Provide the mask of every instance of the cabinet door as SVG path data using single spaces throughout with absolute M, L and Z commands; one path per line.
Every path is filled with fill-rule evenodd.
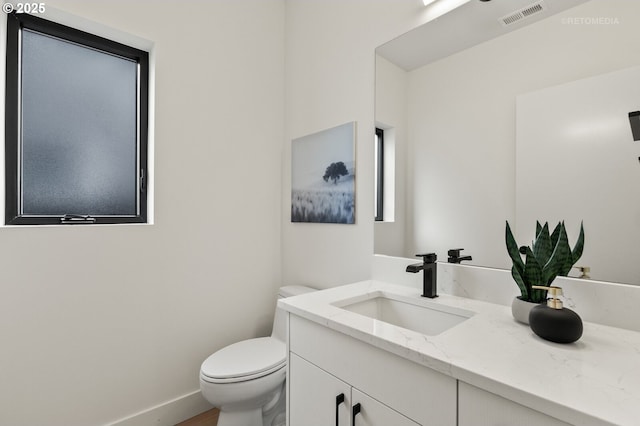
M 289 330 L 289 344 L 290 352 L 295 353 L 318 367 L 358 389 L 364 393 L 412 419 L 422 425 L 457 426 L 457 382 L 454 378 L 425 367 L 396 355 L 324 326 L 294 315 L 290 315 Z
M 289 426 L 350 426 L 351 389 L 349 385 L 294 354 L 290 353 L 289 378 Z
M 370 397 L 356 389 L 352 387 L 352 412 L 353 426 L 419 426 L 418 424 L 376 400 Z
M 458 426 L 509 426 L 513 425 L 526 426 L 570 426 L 569 424 L 547 415 L 511 401 L 463 382 L 459 382 L 459 397 L 458 404 L 459 421 Z

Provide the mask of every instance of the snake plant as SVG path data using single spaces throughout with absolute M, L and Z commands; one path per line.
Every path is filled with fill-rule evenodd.
M 564 222 L 560 222 L 550 235 L 548 223 L 543 226 L 537 221 L 536 226 L 536 237 L 531 246 L 524 246 L 518 247 L 507 220 L 506 225 L 506 247 L 513 264 L 511 272 L 513 277 L 521 292 L 521 300 L 538 303 L 546 300 L 546 291 L 533 289 L 532 286 L 549 286 L 557 276 L 567 276 L 573 266 L 581 256 L 584 248 L 584 231 L 582 222 L 577 242 L 572 250 L 569 244 Z

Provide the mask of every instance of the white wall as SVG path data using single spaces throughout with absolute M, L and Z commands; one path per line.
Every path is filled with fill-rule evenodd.
M 145 226 L 119 226 L 17 227 L 0 229 L 0 256 L 3 274 L 0 280 L 0 425 L 102 425 L 197 390 L 199 365 L 214 350 L 239 339 L 268 334 L 274 310 L 276 290 L 280 283 L 281 171 L 284 112 L 284 2 L 255 0 L 175 1 L 49 0 L 45 4 L 156 42 L 155 225 Z
M 505 253 L 503 236 L 506 220 L 515 223 L 515 98 L 520 94 L 590 76 L 639 64 L 640 52 L 631 40 L 637 39 L 638 18 L 640 14 L 640 3 L 623 0 L 599 0 L 590 2 L 478 46 L 448 57 L 409 73 L 409 166 L 408 199 L 414 200 L 413 218 L 414 232 L 408 232 L 408 243 L 415 250 L 435 251 L 444 254 L 448 248 L 463 247 L 475 258 L 473 264 L 504 268 L 510 267 L 510 262 Z M 593 24 L 594 18 L 610 18 L 610 24 Z M 591 18 L 591 25 L 574 18 Z M 533 230 L 536 222 L 527 225 Z
M 403 256 L 410 256 L 405 251 L 406 220 L 405 215 L 407 201 L 405 197 L 407 134 L 407 73 L 383 57 L 376 55 L 375 86 L 375 112 L 376 126 L 384 128 L 384 181 L 384 220 L 375 222 L 374 227 L 374 253 L 381 254 Z M 394 210 L 391 218 L 387 210 Z
M 323 288 L 355 281 L 370 277 L 373 248 L 373 168 L 375 47 L 424 22 L 427 12 L 420 0 L 324 0 L 320 1 L 288 0 L 286 4 L 286 122 L 283 161 L 284 166 L 282 207 L 283 213 L 283 280 L 288 284 L 308 284 Z M 291 140 L 298 137 L 351 121 L 357 121 L 356 172 L 356 225 L 294 224 L 290 222 L 290 178 Z
M 535 223 L 538 218 L 548 219 L 551 231 L 560 220 L 564 221 L 572 248 L 579 235 L 580 223 L 585 222 L 585 250 L 577 265 L 590 267 L 590 278 L 625 283 L 640 284 L 640 265 L 628 260 L 640 252 L 636 239 L 631 236 L 640 234 L 640 200 L 635 195 L 635 182 L 640 181 L 639 146 L 633 139 L 627 114 L 640 108 L 640 67 L 632 67 L 524 94 L 517 98 L 516 189 L 516 209 L 518 241 L 532 241 L 535 237 Z M 571 276 L 580 276 L 579 270 L 572 270 Z M 545 173 L 540 173 L 540 164 L 545 164 Z

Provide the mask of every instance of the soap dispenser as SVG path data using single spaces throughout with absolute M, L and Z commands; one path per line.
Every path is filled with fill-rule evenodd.
M 582 336 L 583 330 L 583 326 L 582 321 L 578 314 L 567 308 L 563 308 L 562 301 L 557 298 L 563 294 L 560 287 L 552 286 L 548 287 L 542 286 L 532 286 L 533 289 L 547 290 L 549 297 L 546 305 L 541 304 L 531 309 L 529 316 L 529 324 L 534 333 L 544 339 L 558 343 L 571 343 L 576 341 Z

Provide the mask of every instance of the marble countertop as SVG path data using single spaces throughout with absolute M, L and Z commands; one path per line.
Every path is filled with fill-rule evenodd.
M 558 344 L 546 341 L 535 335 L 528 326 L 516 322 L 512 317 L 509 307 L 445 294 L 428 302 L 475 312 L 471 318 L 436 336 L 428 336 L 406 329 L 390 325 L 334 306 L 342 300 L 381 291 L 424 300 L 417 289 L 375 281 L 364 281 L 277 301 L 280 308 L 455 378 L 574 425 L 638 425 L 640 417 L 640 333 L 633 331 L 585 322 L 582 339 L 572 344 Z

